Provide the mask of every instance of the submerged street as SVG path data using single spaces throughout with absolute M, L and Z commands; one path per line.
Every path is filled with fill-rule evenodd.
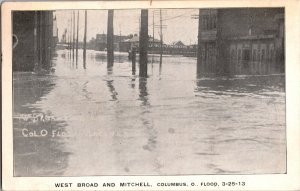
M 13 72 L 14 158 L 14 176 L 53 176 L 118 175 L 177 175 L 200 174 L 242 174 L 265 173 L 284 173 L 286 169 L 285 97 L 285 75 L 278 75 L 221 77 L 196 79 L 196 58 L 177 56 L 164 56 L 160 67 L 158 55 L 148 55 L 148 78 L 139 78 L 138 61 L 136 74 L 132 74 L 128 53 L 115 52 L 113 70 L 107 69 L 106 52 L 87 50 L 86 70 L 83 67 L 82 50 L 79 50 L 79 59 L 77 65 L 69 56 L 67 50 L 59 50 L 53 61 L 54 71 L 50 74 L 38 74 L 22 72 Z

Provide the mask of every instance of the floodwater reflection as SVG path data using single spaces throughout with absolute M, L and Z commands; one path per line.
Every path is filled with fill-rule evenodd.
M 148 106 L 151 104 L 148 101 L 148 94 L 149 96 L 147 89 L 147 78 L 139 78 L 139 98 L 142 102 L 142 106 Z
M 231 78 L 214 77 L 196 79 L 196 59 L 179 56 L 164 56 L 161 65 L 159 55 L 153 55 L 153 64 L 149 64 L 150 69 L 147 78 L 140 78 L 132 73 L 132 64 L 126 53 L 115 53 L 114 68 L 107 68 L 106 52 L 87 50 L 86 70 L 79 66 L 76 70 L 72 68 L 72 59 L 68 57 L 68 50 L 58 51 L 58 57 L 54 61 L 55 73 L 51 75 L 14 74 L 14 144 L 15 174 L 19 176 L 42 175 L 74 176 L 97 175 L 174 175 L 197 174 L 225 174 L 284 173 L 286 161 L 285 118 L 285 82 L 284 75 L 257 76 L 238 76 Z M 56 134 L 65 132 L 66 136 L 28 138 L 22 135 L 22 128 L 39 131 L 44 128 Z M 29 120 L 19 122 L 18 114 L 31 114 L 38 113 L 53 117 L 52 122 L 48 121 L 33 125 Z M 78 62 L 81 63 L 82 55 L 80 50 Z M 135 72 L 139 74 L 139 66 Z
M 28 73 L 15 72 L 13 76 L 14 82 L 13 81 L 14 101 L 13 105 L 14 113 L 13 111 L 14 161 L 14 176 L 58 176 L 62 175 L 67 167 L 70 152 L 65 150 L 64 138 L 60 137 L 63 133 L 64 135 L 67 124 L 64 120 L 59 120 L 48 110 L 43 110 L 41 106 L 49 93 L 56 87 L 56 78 L 50 75 L 39 75 Z

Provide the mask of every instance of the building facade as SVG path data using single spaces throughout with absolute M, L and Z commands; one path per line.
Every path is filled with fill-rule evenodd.
M 202 73 L 221 74 L 219 75 L 228 74 L 265 74 L 284 73 L 284 8 L 234 8 L 232 9 L 200 9 L 200 60 L 200 72 Z
M 51 67 L 51 59 L 55 44 L 53 36 L 53 11 L 14 11 L 13 14 L 13 32 L 14 36 L 17 40 L 17 44 L 13 50 L 13 71 L 34 71 L 49 70 Z

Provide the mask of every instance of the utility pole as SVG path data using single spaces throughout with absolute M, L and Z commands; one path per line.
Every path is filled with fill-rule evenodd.
M 78 43 L 79 29 L 79 11 L 77 11 L 77 27 L 76 42 L 76 66 L 77 68 L 78 60 Z
M 74 53 L 75 49 L 75 13 L 73 10 L 73 39 L 72 43 L 73 47 L 72 50 L 73 55 L 72 56 L 73 61 L 74 61 L 75 51 Z
M 70 47 L 69 40 L 69 25 L 70 21 L 68 18 L 68 24 L 66 29 L 66 33 L 65 42 L 67 45 L 69 51 L 69 45 Z M 69 52 L 68 53 L 69 55 Z
M 72 41 L 73 27 L 73 22 L 72 11 L 70 16 L 71 18 L 70 29 L 70 33 L 69 37 L 70 41 L 69 39 L 70 43 L 70 61 L 72 57 L 72 52 L 73 46 Z
M 121 51 L 120 47 L 120 43 L 122 40 L 122 36 L 121 38 L 122 34 L 121 29 L 121 24 L 119 24 L 120 32 L 119 36 L 119 40 L 116 42 L 119 44 L 118 48 L 120 50 L 118 50 L 120 54 Z M 121 58 L 119 57 L 122 55 L 119 54 L 118 58 L 119 60 L 119 64 L 121 62 Z
M 139 33 L 138 33 L 140 37 L 141 27 L 141 18 L 139 16 Z
M 114 36 L 113 23 L 114 10 L 108 10 L 108 14 L 107 29 L 107 67 L 110 68 L 113 66 L 114 58 L 114 44 L 113 40 Z
M 46 62 L 47 64 L 46 55 L 46 51 L 47 53 L 46 46 L 47 46 L 46 41 L 46 21 L 45 17 L 46 13 L 47 12 L 41 11 L 41 16 L 42 28 L 41 35 L 42 51 L 42 61 L 41 68 L 44 69 L 45 67 Z
M 83 66 L 85 70 L 86 68 L 86 42 L 87 28 L 87 10 L 85 10 L 85 18 L 84 33 L 84 37 L 83 42 L 84 40 L 83 45 Z
M 37 11 L 35 11 L 34 14 L 34 70 L 37 71 L 38 71 L 39 67 L 38 55 L 37 51 L 38 53 L 38 38 L 37 33 L 38 27 L 38 23 L 37 19 L 38 19 Z
M 139 41 L 140 55 L 140 61 L 139 59 L 140 65 L 139 76 L 142 77 L 147 77 L 147 60 L 148 42 L 149 39 L 148 34 L 148 10 L 146 9 L 142 9 L 141 12 L 141 27 Z
M 69 33 L 68 37 L 69 45 L 69 58 L 71 61 L 71 56 L 72 46 L 71 42 L 72 28 L 72 15 L 71 18 L 69 21 L 70 21 L 69 26 Z
M 201 65 L 201 47 L 200 49 L 201 41 L 201 23 L 200 10 L 199 8 L 199 12 L 198 15 L 192 15 L 191 19 L 198 19 L 198 36 L 197 51 L 197 76 L 200 76 L 201 73 L 203 73 L 203 69 L 204 69 Z
M 153 34 L 152 49 L 152 64 L 154 61 L 154 53 L 155 45 L 154 47 L 155 43 L 155 39 L 154 41 L 155 37 L 154 39 L 155 32 L 154 34 L 155 26 L 154 11 L 153 12 L 153 23 L 152 21 L 153 25 Z M 152 66 L 153 68 L 153 65 Z
M 154 14 L 154 10 L 153 12 L 153 45 L 154 43 L 154 38 L 155 32 L 154 34 L 155 28 L 155 21 L 154 17 L 155 19 Z
M 39 31 L 38 29 L 39 35 L 38 34 L 39 42 L 39 46 L 38 44 L 39 50 L 39 70 L 43 69 L 42 68 L 42 67 L 44 60 L 44 45 L 43 41 L 44 27 L 43 17 L 43 13 L 44 12 L 40 11 L 38 13 L 38 21 Z
M 198 38 L 197 53 L 197 75 L 201 75 L 199 74 L 201 73 L 203 68 L 201 68 L 201 51 L 200 47 L 201 43 L 201 21 L 200 14 L 200 10 L 199 8 L 198 23 Z
M 158 13 L 157 11 L 156 14 L 159 14 L 160 20 L 160 21 L 159 25 L 157 25 L 155 26 L 159 28 L 160 42 L 160 69 L 161 71 L 162 62 L 163 46 L 163 28 L 164 30 L 167 26 L 168 25 L 163 25 L 163 14 L 167 13 L 164 10 L 160 9 Z
M 163 41 L 162 26 L 162 13 L 160 8 L 160 65 L 162 63 L 162 59 L 163 47 Z

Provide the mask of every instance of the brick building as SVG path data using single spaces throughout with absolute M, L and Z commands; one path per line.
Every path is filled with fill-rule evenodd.
M 198 72 L 202 73 L 221 74 L 263 74 L 284 73 L 284 8 L 233 8 L 231 9 L 200 9 L 200 16 L 199 25 L 200 33 L 200 61 L 198 64 Z

